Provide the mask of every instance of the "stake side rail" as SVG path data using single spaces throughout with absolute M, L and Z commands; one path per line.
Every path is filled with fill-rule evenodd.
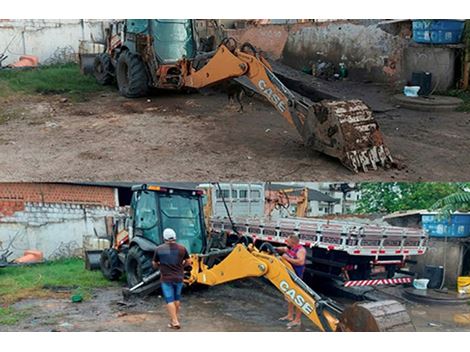
M 283 244 L 290 234 L 298 235 L 302 245 L 311 248 L 316 247 L 328 250 L 344 251 L 353 256 L 374 256 L 378 258 L 385 256 L 402 256 L 421 255 L 426 252 L 427 236 L 423 230 L 416 229 L 353 223 L 349 222 L 328 221 L 316 219 L 301 218 L 289 219 L 278 219 L 274 220 L 249 218 L 234 218 L 235 229 L 239 235 L 247 236 L 256 241 L 266 241 Z M 232 224 L 227 219 L 221 218 L 210 218 L 211 231 L 218 233 L 235 234 Z

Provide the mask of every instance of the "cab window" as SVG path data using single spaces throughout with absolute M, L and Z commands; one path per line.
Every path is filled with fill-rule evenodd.
M 141 231 L 143 236 L 148 239 L 156 243 L 160 242 L 159 241 L 158 230 L 158 224 L 159 220 L 157 214 L 157 204 L 155 194 L 154 192 L 149 192 L 143 191 L 137 197 L 137 204 L 134 215 L 135 227 L 136 229 Z
M 162 217 L 162 229 L 171 228 L 176 232 L 177 238 L 177 242 L 185 247 L 189 253 L 202 253 L 204 243 L 201 222 L 201 218 L 199 202 L 198 198 L 183 195 L 175 194 L 172 195 L 168 194 L 159 196 L 160 202 L 160 206 Z

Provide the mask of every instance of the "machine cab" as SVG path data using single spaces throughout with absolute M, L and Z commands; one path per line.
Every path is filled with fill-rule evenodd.
M 165 228 L 171 228 L 177 233 L 177 242 L 185 247 L 189 253 L 203 253 L 206 243 L 206 232 L 202 208 L 202 191 L 189 189 L 151 185 L 140 185 L 133 187 L 133 195 L 131 205 L 131 209 L 130 226 L 132 230 L 131 240 L 136 237 L 143 238 L 155 245 L 159 245 L 163 243 L 163 239 L 162 235 Z
M 132 40 L 138 35 L 147 35 L 152 38 L 153 46 L 156 57 L 159 64 L 173 64 L 184 58 L 189 59 L 193 58 L 196 53 L 196 45 L 193 24 L 191 19 L 127 19 L 126 26 L 127 40 Z

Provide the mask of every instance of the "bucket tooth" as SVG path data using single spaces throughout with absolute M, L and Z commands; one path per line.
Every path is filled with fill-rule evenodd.
M 383 136 L 370 108 L 360 100 L 350 100 L 348 101 L 324 101 L 317 103 L 309 109 L 302 134 L 307 145 L 316 150 L 341 160 L 344 166 L 355 172 L 374 170 L 380 168 L 389 168 L 394 164 L 389 150 L 384 144 Z

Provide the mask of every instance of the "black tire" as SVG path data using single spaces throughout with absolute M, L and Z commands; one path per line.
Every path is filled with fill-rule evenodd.
M 394 265 L 390 265 L 386 266 L 387 279 L 391 279 L 395 276 L 396 270 L 396 266 Z
M 148 255 L 143 252 L 138 246 L 133 246 L 129 251 L 126 258 L 126 265 L 125 263 L 126 270 L 127 282 L 129 287 L 132 287 L 136 285 L 141 282 L 143 278 L 149 275 L 153 272 L 152 263 L 152 258 Z
M 111 59 L 110 55 L 106 53 L 103 53 L 96 56 L 94 61 L 93 72 L 95 78 L 99 84 L 104 85 L 110 85 L 114 83 L 114 68 Z
M 118 256 L 118 252 L 112 248 L 108 248 L 103 251 L 100 258 L 100 267 L 101 271 L 105 277 L 109 280 L 118 280 L 122 274 L 122 270 L 120 261 Z
M 145 66 L 145 65 L 141 57 L 126 50 L 119 57 L 116 70 L 116 75 L 119 91 L 121 95 L 130 98 L 136 98 L 148 95 L 149 89 L 147 72 Z
M 370 279 L 371 273 L 371 269 L 368 264 L 358 264 L 358 268 L 350 273 L 350 279 L 353 280 L 365 280 Z

